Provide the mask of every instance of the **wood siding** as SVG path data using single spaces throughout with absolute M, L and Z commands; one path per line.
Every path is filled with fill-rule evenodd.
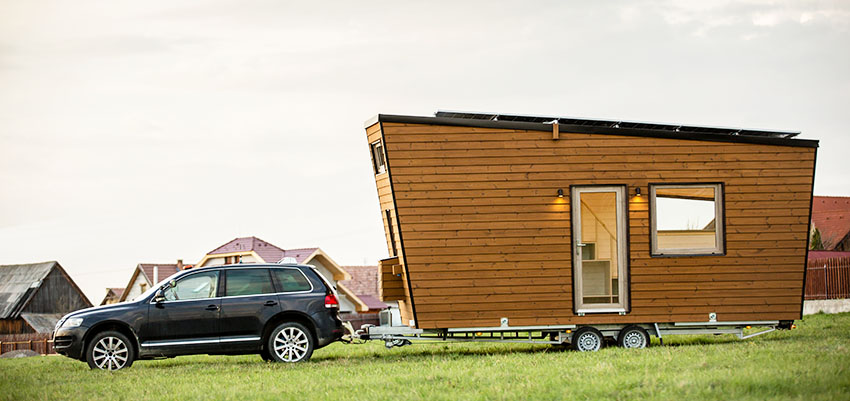
M 60 268 L 54 268 L 45 278 L 36 293 L 24 309 L 23 312 L 28 313 L 66 313 L 93 306 L 88 300 L 70 280 Z
M 800 319 L 815 148 L 573 133 L 561 131 L 555 141 L 552 132 L 416 124 L 382 123 L 366 128 L 370 143 L 381 138 L 381 124 L 390 173 L 376 176 L 381 209 L 398 213 L 401 235 L 395 235 L 401 261 L 412 281 L 413 307 L 419 328 L 499 326 L 500 317 L 509 317 L 511 325 L 530 325 L 706 321 L 710 312 L 717 313 L 719 321 Z M 627 315 L 595 314 L 579 317 L 573 311 L 569 189 L 570 185 L 627 185 L 631 308 Z M 648 196 L 650 183 L 683 183 L 687 182 L 720 182 L 724 183 L 726 255 L 718 256 L 650 258 Z M 644 197 L 634 198 L 634 187 L 641 187 Z M 564 188 L 565 198 L 557 199 L 556 190 Z
M 394 295 L 392 300 L 398 300 L 402 321 L 405 325 L 414 320 L 413 303 L 410 297 L 410 291 L 404 259 L 402 245 L 402 237 L 397 223 L 398 219 L 388 171 L 375 176 L 380 208 L 380 214 L 384 225 L 388 254 L 391 258 L 395 257 L 402 271 L 402 283 L 401 294 Z M 368 143 L 371 144 L 382 139 L 381 124 L 377 123 L 366 129 L 367 133 Z M 395 242 L 395 248 L 391 243 L 392 238 Z M 393 229 L 393 236 L 389 233 Z M 386 219 L 389 214 L 390 220 Z M 394 247 L 397 254 L 393 252 Z M 387 171 L 390 165 L 388 163 Z

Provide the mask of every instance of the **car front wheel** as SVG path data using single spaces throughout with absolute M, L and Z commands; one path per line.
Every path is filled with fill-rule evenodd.
M 268 339 L 267 348 L 272 360 L 276 362 L 286 362 L 291 363 L 305 361 L 311 357 L 314 349 L 314 342 L 313 337 L 310 331 L 300 323 L 292 322 L 287 322 L 279 325 L 274 329 Z
M 90 340 L 86 350 L 86 361 L 91 369 L 112 370 L 119 370 L 131 366 L 135 358 L 134 350 L 131 342 L 125 335 L 119 332 L 110 330 L 101 332 L 97 334 Z

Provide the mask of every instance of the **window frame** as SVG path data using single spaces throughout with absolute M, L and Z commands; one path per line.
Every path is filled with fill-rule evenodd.
M 297 268 L 275 267 L 270 267 L 269 270 L 276 293 L 280 295 L 285 294 L 294 294 L 311 293 L 316 289 L 312 281 L 302 270 Z M 274 270 L 292 270 L 296 271 L 304 277 L 307 282 L 310 286 L 310 290 L 287 291 L 283 290 L 282 282 L 281 284 L 274 272 Z
M 214 299 L 220 298 L 222 293 L 221 285 L 222 283 L 222 274 L 220 269 L 213 270 L 203 270 L 186 274 L 174 279 L 176 285 L 181 281 L 200 274 L 212 273 L 216 275 L 216 286 L 217 284 L 216 292 L 213 297 L 196 298 L 190 299 L 163 300 L 162 303 L 185 302 Z M 163 282 L 163 284 L 157 287 L 157 291 L 163 291 L 163 297 L 165 289 L 166 289 L 171 287 L 170 283 L 171 279 Z M 151 303 L 155 303 L 155 296 L 151 299 Z
M 649 236 L 651 257 L 679 257 L 702 256 L 726 256 L 726 228 L 725 197 L 725 184 L 721 182 L 687 182 L 675 183 L 649 183 L 649 209 L 650 225 Z M 715 248 L 683 248 L 659 249 L 657 242 L 657 219 L 658 213 L 656 207 L 656 191 L 659 188 L 712 188 L 716 191 L 714 195 L 715 221 Z
M 384 145 L 382 139 L 380 139 L 371 143 L 370 144 L 370 152 L 373 164 L 373 168 L 375 175 L 383 174 L 387 172 L 386 154 L 384 149 Z M 377 157 L 379 154 L 381 157 L 381 162 L 379 165 Z
M 271 267 L 260 266 L 262 267 L 244 268 L 236 268 L 228 269 L 224 270 L 224 285 L 222 289 L 221 296 L 223 298 L 246 297 L 252 297 L 274 295 L 279 293 L 275 285 L 274 278 L 271 272 Z M 265 269 L 271 286 L 271 292 L 265 293 L 244 294 L 238 295 L 228 295 L 227 291 L 228 281 L 228 275 L 238 270 L 259 270 L 261 269 Z

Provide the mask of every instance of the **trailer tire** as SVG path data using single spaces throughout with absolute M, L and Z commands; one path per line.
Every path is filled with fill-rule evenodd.
M 618 337 L 618 345 L 623 348 L 628 348 L 639 349 L 646 348 L 650 343 L 650 337 L 646 330 L 639 326 L 635 325 L 630 325 L 621 330 Z
M 600 331 L 592 327 L 587 326 L 579 329 L 573 334 L 571 344 L 574 350 L 583 352 L 598 351 L 604 346 L 605 342 L 604 337 Z

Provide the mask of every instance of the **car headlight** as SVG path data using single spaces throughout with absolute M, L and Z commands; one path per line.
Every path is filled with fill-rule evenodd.
M 62 325 L 61 327 L 64 328 L 68 328 L 77 327 L 81 325 L 83 321 L 83 318 L 70 318 L 65 321 Z

